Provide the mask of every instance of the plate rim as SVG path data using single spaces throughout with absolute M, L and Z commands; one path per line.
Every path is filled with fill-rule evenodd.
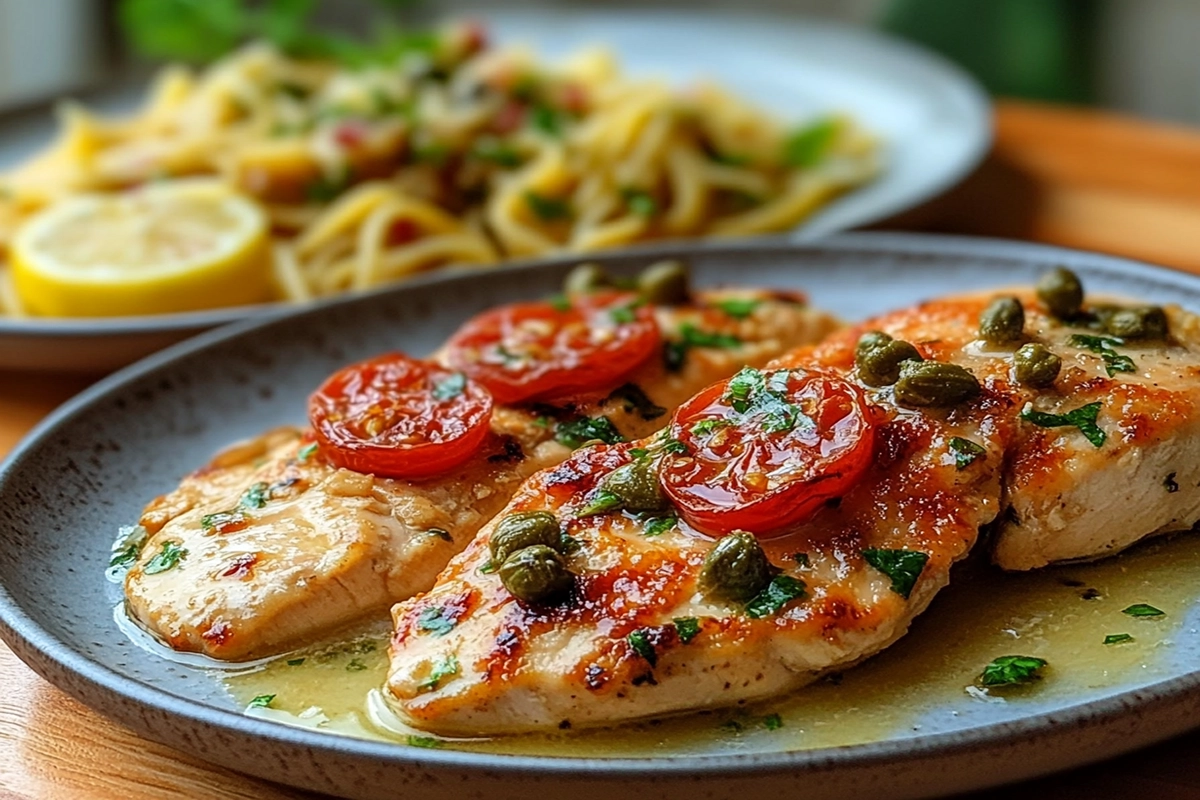
M 868 44 L 870 49 L 890 53 L 941 79 L 940 90 L 949 90 L 956 105 L 969 112 L 971 129 L 961 137 L 964 144 L 957 159 L 944 167 L 940 178 L 902 202 L 885 203 L 879 212 L 849 225 L 803 223 L 789 230 L 758 238 L 776 238 L 786 241 L 812 241 L 864 226 L 881 223 L 900 213 L 916 209 L 963 181 L 983 162 L 995 139 L 994 114 L 991 99 L 982 84 L 962 67 L 937 52 L 884 31 L 808 14 L 794 13 L 786 19 L 787 25 L 824 30 Z M 0 315 L 0 337 L 16 339 L 67 339 L 82 336 L 99 338 L 146 334 L 162 334 L 195 331 L 247 320 L 292 313 L 296 308 L 311 308 L 336 298 L 372 295 L 413 281 L 407 280 L 361 292 L 347 291 L 329 298 L 298 302 L 283 300 L 240 306 L 151 315 L 81 318 L 53 317 L 11 317 Z M 649 17 L 736 21 L 748 24 L 768 24 L 775 18 L 761 11 L 708 10 L 699 12 L 668 8 L 651 9 L 642 14 Z M 599 11 L 593 6 L 562 13 L 568 16 L 617 15 L 623 11 Z M 722 241 L 715 237 L 681 240 L 659 240 L 648 245 L 692 243 L 701 245 Z M 499 261 L 499 266 L 520 265 L 559 256 L 554 252 L 539 259 L 521 258 Z M 603 254 L 643 248 L 637 247 L 598 251 Z M 528 15 L 530 9 L 516 8 L 508 12 Z M 574 253 L 574 257 L 585 260 L 593 253 Z M 479 13 L 506 14 L 503 9 Z M 814 215 L 818 223 L 826 206 Z
M 820 749 L 735 754 L 601 758 L 514 755 L 414 748 L 392 743 L 356 739 L 294 727 L 195 702 L 123 675 L 82 655 L 35 622 L 0 583 L 0 635 L 26 664 L 52 683 L 108 716 L 135 725 L 140 719 L 142 733 L 153 727 L 147 720 L 154 713 L 275 745 L 299 747 L 341 757 L 364 759 L 383 767 L 446 767 L 475 772 L 562 777 L 581 772 L 591 777 L 620 778 L 703 776 L 735 777 L 904 764 L 932 756 L 945 757 L 1016 744 L 1022 737 L 1115 724 L 1133 714 L 1170 706 L 1200 688 L 1200 669 L 1106 696 L 1013 720 L 948 732 Z M 745 241 L 704 248 L 675 246 L 673 251 L 740 254 L 804 251 L 842 254 L 853 251 L 908 255 L 952 255 L 967 259 L 982 257 L 1053 263 L 1083 263 L 1103 271 L 1192 283 L 1200 294 L 1200 277 L 1115 256 L 1011 240 L 929 234 L 868 232 L 839 235 L 820 242 Z M 63 425 L 115 391 L 184 357 L 293 318 L 326 313 L 330 307 L 375 302 L 375 295 L 345 296 L 276 317 L 248 320 L 205 333 L 152 355 L 109 376 L 56 409 L 19 442 L 0 465 L 0 497 L 11 475 Z M 549 269 L 576 261 L 574 255 L 552 260 L 502 267 L 508 271 Z M 1139 744 L 1166 738 L 1187 728 L 1162 726 Z M 608 258 L 635 258 L 631 251 L 613 251 Z M 660 246 L 643 250 L 650 258 L 669 248 Z M 438 275 L 422 283 L 454 280 L 452 275 Z M 403 294 L 408 288 L 400 285 L 383 293 Z M 1120 750 L 1097 752 L 1097 760 Z

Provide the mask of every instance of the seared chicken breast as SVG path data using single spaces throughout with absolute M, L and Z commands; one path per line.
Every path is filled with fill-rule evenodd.
M 422 480 L 398 480 L 337 467 L 316 443 L 310 430 L 285 428 L 231 448 L 146 507 L 140 522 L 150 536 L 124 583 L 131 616 L 171 647 L 227 660 L 241 660 L 276 653 L 330 633 L 432 586 L 435 577 L 531 474 L 567 459 L 573 448 L 596 434 L 631 439 L 645 436 L 667 423 L 669 410 L 703 386 L 748 364 L 761 364 L 802 343 L 817 341 L 837 325 L 830 316 L 808 308 L 800 297 L 784 293 L 726 290 L 698 293 L 690 305 L 656 308 L 654 313 L 672 358 L 653 358 L 624 376 L 621 383 L 553 405 L 496 405 L 484 441 L 467 461 L 445 474 Z

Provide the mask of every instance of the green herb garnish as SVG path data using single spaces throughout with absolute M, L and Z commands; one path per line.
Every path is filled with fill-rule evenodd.
M 644 524 L 644 536 L 651 537 L 657 536 L 675 527 L 678 522 L 678 518 L 673 514 L 668 516 L 659 517 L 648 519 Z
M 430 691 L 436 689 L 441 681 L 445 678 L 459 674 L 459 662 L 455 655 L 451 654 L 440 659 L 433 664 L 429 677 L 417 686 L 419 691 Z
M 1107 374 L 1111 377 L 1117 373 L 1131 373 L 1136 371 L 1136 363 L 1128 356 L 1120 354 L 1113 350 L 1112 346 L 1125 344 L 1124 340 L 1116 337 L 1097 336 L 1081 334 L 1073 334 L 1068 340 L 1069 345 L 1089 350 L 1101 355 L 1106 367 Z
M 690 452 L 688 446 L 681 441 L 672 437 L 666 436 L 662 441 L 662 449 L 664 453 L 676 455 L 686 455 Z
M 318 450 L 318 445 L 315 441 L 299 449 L 297 453 L 297 460 L 302 463 L 303 463 L 310 459 Z
M 986 449 L 977 443 L 958 437 L 954 437 L 949 440 L 948 446 L 955 459 L 956 470 L 961 471 L 981 457 L 986 456 Z
M 552 137 L 559 138 L 562 134 L 564 115 L 554 108 L 543 104 L 539 104 L 532 107 L 529 112 L 529 120 L 532 127 Z
M 263 482 L 257 482 L 248 488 L 245 493 L 241 496 L 239 503 L 242 507 L 253 509 L 259 509 L 264 508 L 270 498 L 270 489 L 267 483 Z
M 516 167 L 520 165 L 523 159 L 516 149 L 498 140 L 492 139 L 482 139 L 476 143 L 471 151 L 472 155 L 481 160 L 488 161 L 503 167 Z
M 544 221 L 568 220 L 572 215 L 569 203 L 563 199 L 547 197 L 532 191 L 525 191 L 524 198 L 527 206 L 538 218 Z
M 202 516 L 201 521 L 201 527 L 206 531 L 222 533 L 228 528 L 233 529 L 244 525 L 250 520 L 240 509 L 231 511 L 219 512 Z
M 673 618 L 673 620 L 680 643 L 688 644 L 698 635 L 701 629 L 700 621 L 694 617 Z
M 783 721 L 781 715 L 777 713 L 766 715 L 762 720 L 763 726 L 768 730 L 777 730 L 783 727 Z
M 406 736 L 406 743 L 410 746 L 432 749 L 436 749 L 443 746 L 443 742 L 436 738 L 427 736 L 411 735 Z
M 1030 682 L 1040 677 L 1039 673 L 1041 669 L 1047 666 L 1048 662 L 1040 658 L 1016 655 L 998 657 L 987 665 L 978 678 L 979 684 L 985 687 L 994 687 L 1023 684 Z
M 863 559 L 873 567 L 887 575 L 891 580 L 891 590 L 907 599 L 929 558 L 928 554 L 920 551 L 899 549 L 883 549 L 867 548 L 862 551 Z
M 1095 423 L 1102 406 L 1101 402 L 1093 402 L 1061 415 L 1042 412 L 1033 409 L 1028 404 L 1019 417 L 1043 428 L 1064 427 L 1071 426 L 1075 427 L 1097 448 L 1101 447 L 1106 439 L 1106 433 Z
M 450 375 L 436 384 L 433 388 L 432 395 L 436 400 L 443 401 L 449 400 L 462 394 L 466 387 L 466 377 L 464 373 L 459 372 L 455 372 Z
M 156 574 L 168 571 L 178 566 L 188 556 L 188 550 L 183 548 L 179 542 L 169 540 L 162 543 L 160 551 L 153 556 L 145 565 L 142 570 L 144 574 Z
M 770 584 L 747 604 L 746 609 L 748 615 L 752 618 L 758 619 L 777 613 L 789 602 L 804 596 L 806 588 L 804 581 L 785 575 L 777 575 L 772 580 Z
M 431 633 L 436 636 L 443 636 L 449 633 L 455 626 L 457 621 L 449 616 L 447 609 L 439 607 L 430 607 L 423 610 L 417 619 L 417 626 L 419 630 Z
M 833 144 L 840 127 L 840 122 L 835 118 L 825 118 L 816 121 L 796 131 L 788 137 L 784 144 L 783 161 L 790 167 L 808 168 L 816 165 L 826 156 Z
M 584 417 L 573 420 L 559 423 L 556 428 L 555 439 L 561 444 L 574 449 L 591 440 L 598 440 L 611 445 L 625 440 L 613 424 L 607 417 L 602 416 L 594 418 Z
M 1132 617 L 1142 618 L 1165 616 L 1165 612 L 1151 605 L 1143 603 L 1139 603 L 1130 606 L 1122 610 L 1122 613 Z
M 761 305 L 763 301 L 759 299 L 747 298 L 729 298 L 713 302 L 712 305 L 718 308 L 730 317 L 737 319 L 747 319 Z
M 701 330 L 691 323 L 685 323 L 680 327 L 678 340 L 669 340 L 664 343 L 664 362 L 669 371 L 678 371 L 684 364 L 688 350 L 694 347 L 700 347 L 730 349 L 740 347 L 742 342 L 738 337 L 734 335 Z
M 110 579 L 123 575 L 132 564 L 136 562 L 148 537 L 148 533 L 141 525 L 135 526 L 121 527 L 117 541 L 113 545 L 108 568 Z
M 654 647 L 649 638 L 648 632 L 643 629 L 632 631 L 627 637 L 627 641 L 636 653 L 653 667 L 657 665 L 657 655 Z
M 579 517 L 591 516 L 605 513 L 622 506 L 624 502 L 620 496 L 608 490 L 598 489 L 587 504 L 577 513 Z
M 247 708 L 264 708 L 269 707 L 277 695 L 275 694 L 265 694 L 256 696 L 248 703 Z
M 626 188 L 621 191 L 628 211 L 634 215 L 647 218 L 652 217 L 659 211 L 658 203 L 650 193 L 636 188 Z
M 1124 643 L 1134 641 L 1134 637 L 1127 633 L 1119 633 L 1106 635 L 1103 641 L 1103 645 L 1110 645 Z
M 721 428 L 727 427 L 731 424 L 728 420 L 711 418 L 701 420 L 693 424 L 690 429 L 690 433 L 694 436 L 706 436 Z

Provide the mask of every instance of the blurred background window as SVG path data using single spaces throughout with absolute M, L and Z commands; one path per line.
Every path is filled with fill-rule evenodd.
M 995 95 L 1100 106 L 1155 118 L 1200 124 L 1200 3 L 1196 0 L 739 0 L 737 9 L 785 15 L 808 14 L 881 29 L 936 50 L 974 74 Z M 0 0 L 0 110 L 31 105 L 138 72 L 140 63 L 120 22 L 136 17 L 153 53 L 171 52 L 199 61 L 229 46 L 241 33 L 239 12 L 250 10 L 262 24 L 257 30 L 283 30 L 272 25 L 311 7 L 319 24 L 362 33 L 383 15 L 412 23 L 488 6 L 448 0 L 61 0 Z M 730 4 L 721 0 L 663 0 L 644 2 L 618 1 L 570 4 L 643 9 L 647 6 L 728 9 Z M 496 3 L 527 7 L 547 4 L 544 0 Z

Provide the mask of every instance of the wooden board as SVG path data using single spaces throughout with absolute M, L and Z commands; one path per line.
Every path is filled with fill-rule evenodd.
M 1026 239 L 1130 256 L 1200 273 L 1200 248 L 1192 238 L 1200 225 L 1200 132 L 1155 125 L 1100 113 L 1003 101 L 997 105 L 997 141 L 992 155 L 979 171 L 950 194 L 890 223 L 888 227 Z M 196 758 L 147 741 L 87 709 L 37 677 L 0 644 L 0 798 L 65 798 L 143 800 L 174 798 L 305 798 L 313 795 L 279 787 L 206 764 Z M 1199 732 L 1140 753 L 978 797 L 1053 796 L 1065 799 L 1144 795 L 1169 800 L 1200 797 L 1200 771 L 1193 766 L 1200 755 Z M 89 383 L 77 377 L 0 373 L 0 455 L 5 453 L 48 412 Z

